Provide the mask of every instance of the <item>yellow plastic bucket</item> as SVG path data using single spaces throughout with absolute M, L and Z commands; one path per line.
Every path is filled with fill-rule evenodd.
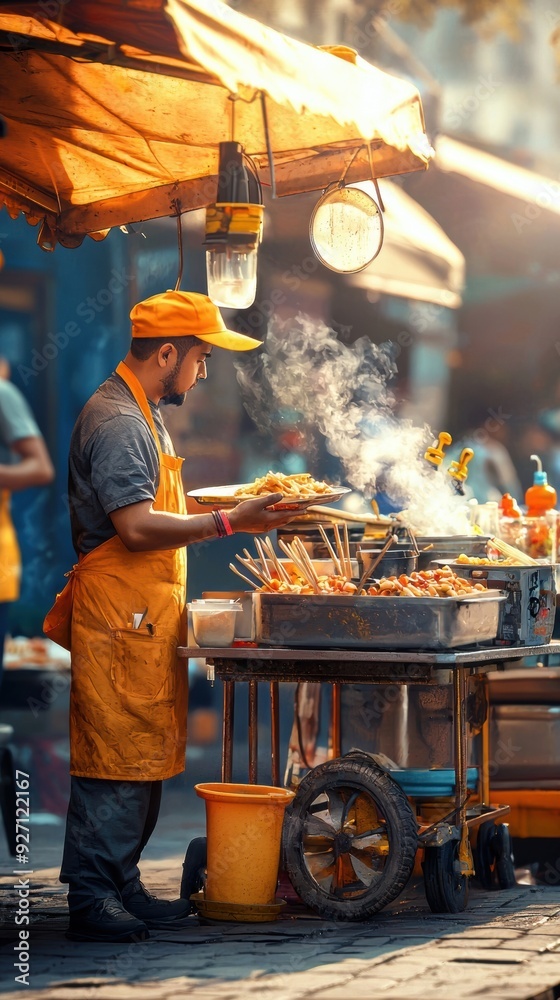
M 292 791 L 272 786 L 226 783 L 204 783 L 195 785 L 196 794 L 205 800 L 207 827 L 207 877 L 205 896 L 206 900 L 237 904 L 274 904 L 277 884 L 284 810 L 295 795 Z

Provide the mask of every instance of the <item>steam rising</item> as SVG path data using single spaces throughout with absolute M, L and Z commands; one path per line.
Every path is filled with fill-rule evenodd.
M 278 426 L 278 410 L 292 410 L 302 415 L 301 419 L 324 435 L 327 450 L 341 461 L 347 483 L 366 497 L 372 498 L 380 486 L 395 504 L 408 511 L 406 519 L 420 534 L 470 533 L 470 526 L 464 510 L 465 500 L 456 495 L 451 480 L 442 470 L 435 472 L 422 456 L 436 436 L 427 425 L 421 428 L 395 415 L 396 399 L 387 385 L 397 372 L 393 344 L 374 345 L 366 336 L 347 346 L 340 342 L 333 331 L 321 323 L 301 315 L 284 323 L 272 319 L 263 350 L 245 356 L 236 365 L 246 409 L 261 432 L 273 432 Z

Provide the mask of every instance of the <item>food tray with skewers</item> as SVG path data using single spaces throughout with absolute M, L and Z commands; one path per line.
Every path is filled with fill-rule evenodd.
M 497 591 L 491 592 L 482 584 L 471 584 L 446 567 L 372 582 L 365 590 L 351 579 L 351 564 L 342 541 L 331 552 L 338 572 L 330 576 L 318 575 L 308 554 L 297 538 L 281 547 L 289 561 L 278 558 L 269 538 L 255 540 L 259 559 L 254 559 L 247 550 L 237 558 L 246 571 L 254 576 L 259 585 L 253 596 L 254 638 L 263 645 L 280 647 L 362 649 L 416 649 L 439 650 L 491 643 L 497 636 L 500 606 L 505 598 Z M 254 581 L 243 575 L 246 582 L 255 587 Z M 231 563 L 231 568 L 240 575 L 236 567 Z

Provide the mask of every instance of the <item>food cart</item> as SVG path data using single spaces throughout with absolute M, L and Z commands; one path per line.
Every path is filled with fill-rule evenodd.
M 248 775 L 250 783 L 257 783 L 257 715 L 259 683 L 267 684 L 270 704 L 272 783 L 280 786 L 279 683 L 311 681 L 332 684 L 332 759 L 311 770 L 301 782 L 284 826 L 284 863 L 289 878 L 302 900 L 324 917 L 362 920 L 379 911 L 402 892 L 413 870 L 418 848 L 424 851 L 423 867 L 427 900 L 433 912 L 460 912 L 467 906 L 469 877 L 482 869 L 482 881 L 488 883 L 492 867 L 496 868 L 500 886 L 514 885 L 507 827 L 501 826 L 510 806 L 490 804 L 487 722 L 482 723 L 479 764 L 476 770 L 468 767 L 470 734 L 467 714 L 469 678 L 482 678 L 505 661 L 542 653 L 542 647 L 486 647 L 440 651 L 259 647 L 245 646 L 225 648 L 181 647 L 181 657 L 204 656 L 214 674 L 224 682 L 222 765 L 222 782 L 232 781 L 235 687 L 238 682 L 248 682 Z M 451 671 L 453 690 L 454 753 L 453 774 L 433 772 L 443 781 L 437 794 L 414 783 L 419 773 L 392 771 L 382 754 L 367 754 L 358 748 L 340 757 L 340 688 L 346 681 L 373 684 L 440 684 L 442 671 Z M 482 827 L 477 844 L 477 865 L 473 864 L 469 833 Z M 422 814 L 425 805 L 432 805 L 429 822 Z M 440 808 L 435 821 L 433 805 L 439 801 Z

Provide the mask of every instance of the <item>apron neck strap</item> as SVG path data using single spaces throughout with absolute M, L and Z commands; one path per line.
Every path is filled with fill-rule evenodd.
M 158 453 L 161 462 L 162 451 L 159 436 L 156 429 L 153 417 L 145 391 L 139 380 L 130 368 L 122 360 L 116 368 L 116 373 L 121 377 L 128 387 L 146 420 L 153 434 L 157 448 Z

